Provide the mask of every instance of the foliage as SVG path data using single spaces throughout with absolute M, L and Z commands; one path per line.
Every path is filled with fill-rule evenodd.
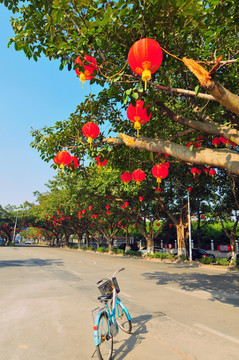
M 100 247 L 99 246 L 96 250 L 97 252 L 104 253 L 108 252 L 110 250 L 108 248 Z
M 216 260 L 212 258 L 208 257 L 202 257 L 200 260 L 201 263 L 204 264 L 214 264 Z
M 130 255 L 140 257 L 142 256 L 142 253 L 138 251 L 129 250 L 125 252 L 125 255 Z
M 124 250 L 122 249 L 115 248 L 111 250 L 113 251 L 112 252 L 116 254 L 119 254 L 123 255 L 124 254 Z
M 228 259 L 226 258 L 216 258 L 216 263 L 217 265 L 228 266 L 229 264 Z
M 97 95 L 89 94 L 67 119 L 59 121 L 54 126 L 32 131 L 33 140 L 31 146 L 37 150 L 43 160 L 51 163 L 57 152 L 66 148 L 74 155 L 81 159 L 81 166 L 72 172 L 68 167 L 52 181 L 47 194 L 38 194 L 39 203 L 30 209 L 28 216 L 32 218 L 42 233 L 51 238 L 68 238 L 72 233 L 81 238 L 85 233 L 87 241 L 101 232 L 110 244 L 117 233 L 126 233 L 135 224 L 140 232 L 152 241 L 164 238 L 169 242 L 174 240 L 180 226 L 184 226 L 184 236 L 187 237 L 187 186 L 194 186 L 190 195 L 192 211 L 197 220 L 197 229 L 193 228 L 193 236 L 198 241 L 208 241 L 214 233 L 209 233 L 209 221 L 201 221 L 201 215 L 206 214 L 213 222 L 217 213 L 226 234 L 232 244 L 235 239 L 238 219 L 227 232 L 226 221 L 231 220 L 228 208 L 238 211 L 238 181 L 231 173 L 238 174 L 238 152 L 239 138 L 237 112 L 239 105 L 238 96 L 233 95 L 239 92 L 238 71 L 238 41 L 239 3 L 235 0 L 218 1 L 214 0 L 173 0 L 123 1 L 90 0 L 77 2 L 72 0 L 34 1 L 0 0 L 16 15 L 11 20 L 15 35 L 10 41 L 17 51 L 23 51 L 28 58 L 36 61 L 43 55 L 50 59 L 59 59 L 61 71 L 65 66 L 74 74 L 74 61 L 78 55 L 89 53 L 96 58 L 100 70 L 90 82 L 101 87 Z M 147 91 L 144 90 L 141 78 L 133 73 L 126 63 L 128 52 L 133 43 L 143 37 L 155 38 L 163 48 L 164 58 L 161 66 L 148 83 Z M 204 81 L 199 82 L 182 60 L 186 57 L 200 61 L 208 72 L 213 68 L 219 55 L 224 57 L 208 75 L 208 79 L 226 93 L 226 102 L 205 92 Z M 143 126 L 139 138 L 135 139 L 135 130 L 126 117 L 125 111 L 130 102 L 134 103 L 138 99 L 143 99 L 153 113 L 149 122 Z M 156 182 L 151 173 L 153 165 L 166 161 L 164 153 L 171 156 L 166 160 L 170 163 L 169 176 L 161 183 L 162 193 L 156 193 Z M 127 170 L 131 172 L 138 168 L 145 170 L 146 178 L 138 189 L 135 183 L 125 188 L 120 180 L 120 173 Z M 91 149 L 81 131 L 84 124 L 92 120 L 98 123 L 102 132 Z M 108 160 L 108 170 L 97 173 L 93 158 L 99 155 Z M 218 149 L 213 146 L 212 139 L 216 136 L 222 136 L 236 144 L 220 144 Z M 203 173 L 199 177 L 193 178 L 190 169 L 195 163 Z M 217 169 L 215 177 L 210 177 L 205 171 L 212 166 Z M 92 205 L 94 199 L 94 215 L 88 211 L 83 215 L 78 213 Z M 123 212 L 121 207 L 126 201 L 130 204 Z M 172 232 L 168 230 L 169 221 L 173 223 Z M 105 206 L 110 206 L 110 214 L 106 213 Z M 139 195 L 144 196 L 144 202 L 139 202 Z M 235 104 L 236 110 L 230 108 L 231 103 Z M 156 226 L 159 217 L 161 227 Z M 97 219 L 90 216 L 97 215 Z
M 148 254 L 146 255 L 150 258 L 160 258 L 161 260 L 166 259 L 172 259 L 176 256 L 174 254 L 168 253 L 155 253 L 153 254 Z

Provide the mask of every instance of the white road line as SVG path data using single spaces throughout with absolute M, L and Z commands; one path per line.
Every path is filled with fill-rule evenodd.
M 220 332 L 216 330 L 210 328 L 202 324 L 198 323 L 199 324 L 194 324 L 194 326 L 196 326 L 213 334 L 219 336 L 223 338 L 231 341 L 235 343 L 239 344 L 239 339 L 233 337 Z

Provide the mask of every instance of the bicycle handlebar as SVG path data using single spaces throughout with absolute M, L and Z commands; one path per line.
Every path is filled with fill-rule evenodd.
M 125 270 L 125 268 L 120 268 L 119 270 L 115 271 L 112 277 L 112 278 L 115 277 L 116 274 L 121 271 Z M 104 278 L 100 280 L 96 283 L 97 285 L 101 283 L 103 281 L 108 279 Z

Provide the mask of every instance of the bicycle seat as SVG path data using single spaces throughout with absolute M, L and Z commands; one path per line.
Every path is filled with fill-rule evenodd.
M 112 298 L 112 296 L 110 293 L 109 295 L 107 294 L 105 295 L 99 296 L 98 299 L 99 301 L 103 302 L 107 301 Z

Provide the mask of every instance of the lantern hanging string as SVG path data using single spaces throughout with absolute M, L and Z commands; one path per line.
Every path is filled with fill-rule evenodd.
M 121 70 L 119 71 L 115 74 L 111 76 L 108 76 L 104 74 L 101 70 L 102 67 L 106 64 L 111 64 L 115 66 L 116 66 L 115 64 L 109 61 L 106 61 L 99 66 L 99 71 L 101 74 L 103 76 L 108 79 L 111 79 L 117 76 L 118 75 L 124 70 L 128 63 L 128 61 L 126 61 L 126 62 Z

